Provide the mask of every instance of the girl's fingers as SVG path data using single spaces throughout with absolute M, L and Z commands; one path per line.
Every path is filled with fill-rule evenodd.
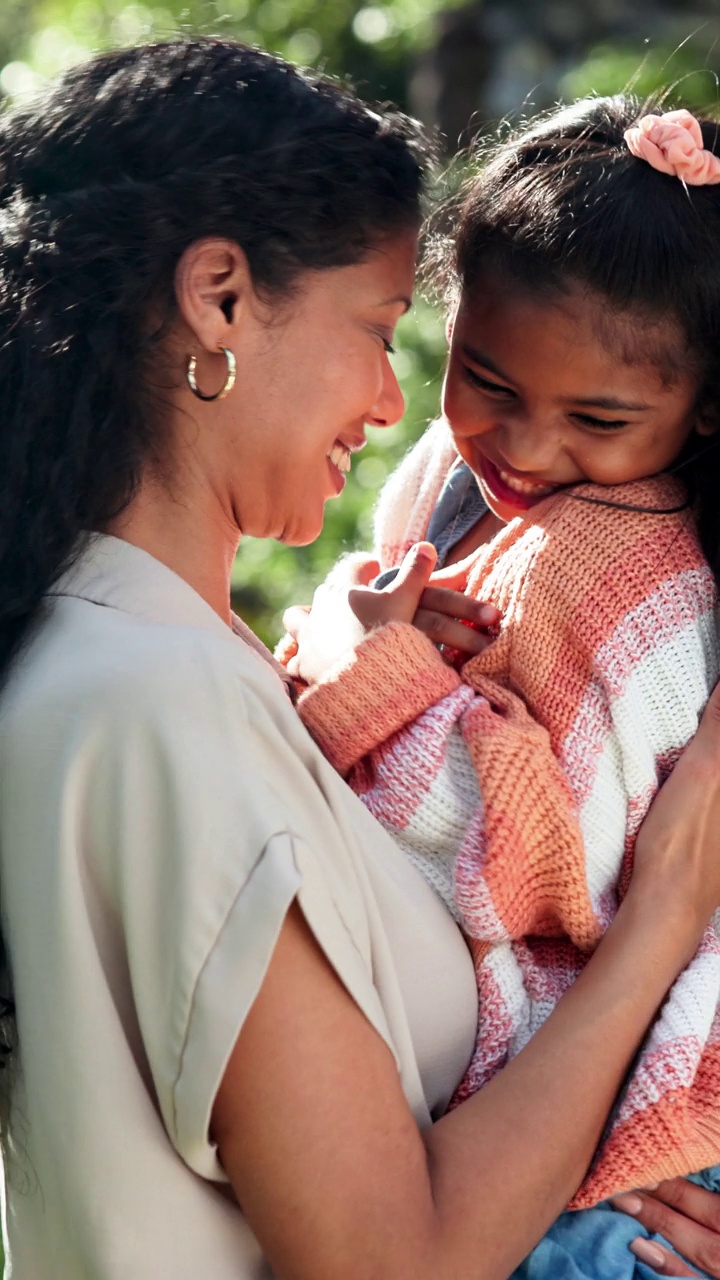
M 335 588 L 346 589 L 353 586 L 368 586 L 380 572 L 379 562 L 373 557 L 363 552 L 355 552 L 342 557 L 328 574 L 325 584 Z
M 453 588 L 430 585 L 424 590 L 420 602 L 421 609 L 472 623 L 482 627 L 492 627 L 497 625 L 501 616 L 500 611 L 493 606 L 463 594 Z
M 305 622 L 310 612 L 310 606 L 303 606 L 297 605 L 290 607 L 284 611 L 282 618 L 282 622 L 286 631 L 297 641 L 304 622 Z
M 436 550 L 430 543 L 417 543 L 406 555 L 392 583 L 379 592 L 359 585 L 348 592 L 350 606 L 357 617 L 364 626 L 369 627 L 392 621 L 412 622 L 436 560 Z
M 476 558 L 476 553 L 474 552 L 464 560 L 434 571 L 432 575 L 431 586 L 446 587 L 462 592 L 466 589 L 470 572 Z
M 476 631 L 473 627 L 437 611 L 419 608 L 413 617 L 413 624 L 435 643 L 456 651 L 466 658 L 481 653 L 493 640 L 494 636 Z

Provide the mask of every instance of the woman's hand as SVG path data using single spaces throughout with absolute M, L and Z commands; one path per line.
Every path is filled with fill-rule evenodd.
M 672 773 L 655 798 L 642 825 L 636 842 L 634 864 L 628 895 L 648 902 L 659 896 L 663 903 L 663 929 L 674 926 L 688 938 L 688 960 L 714 911 L 720 906 L 720 846 L 718 840 L 720 829 L 720 687 L 719 683 L 712 693 L 695 736 L 684 750 Z
M 295 606 L 285 611 L 283 624 L 297 644 L 297 652 L 287 663 L 289 673 L 311 684 L 316 683 L 339 661 L 357 646 L 368 631 L 391 622 L 411 622 L 436 643 L 446 646 L 453 658 L 465 658 L 481 652 L 493 638 L 492 630 L 500 618 L 498 610 L 462 594 L 467 581 L 467 566 L 461 565 L 433 573 L 437 553 L 430 543 L 419 543 L 408 552 L 393 582 L 378 592 L 369 585 L 379 571 L 378 561 L 362 556 L 352 556 L 341 562 L 314 595 L 312 607 Z
M 690 1277 L 699 1275 L 694 1266 L 712 1277 L 720 1277 L 720 1196 L 683 1178 L 677 1178 L 660 1183 L 658 1187 L 615 1197 L 612 1203 L 620 1210 L 631 1215 L 650 1232 L 661 1234 L 687 1262 L 680 1262 L 677 1256 L 658 1242 L 639 1237 L 630 1246 L 637 1257 L 662 1275 Z
M 720 903 L 720 853 L 716 834 L 720 829 L 720 684 L 713 690 L 696 735 L 686 748 L 671 775 L 654 800 L 638 836 L 635 853 L 635 865 L 628 895 L 664 894 L 663 926 L 686 928 L 690 918 L 697 943 L 707 922 Z M 657 1242 L 638 1237 L 631 1246 L 638 1257 L 663 1275 L 697 1277 L 696 1266 L 711 1276 L 720 1277 L 720 1196 L 682 1178 L 662 1182 L 658 1187 L 615 1197 L 613 1203 L 619 1209 L 634 1216 L 648 1230 L 663 1235 L 686 1260 L 686 1264 Z M 694 944 L 688 937 L 688 959 Z

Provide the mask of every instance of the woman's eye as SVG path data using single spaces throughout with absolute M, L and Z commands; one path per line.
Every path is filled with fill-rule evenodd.
M 389 340 L 383 336 L 382 340 L 385 352 L 389 355 L 394 355 L 396 350 Z
M 465 366 L 465 375 L 472 384 L 489 394 L 507 397 L 513 397 L 515 393 L 505 385 L 494 382 L 486 378 L 469 367 Z
M 606 420 L 593 417 L 591 415 L 575 414 L 574 418 L 585 427 L 599 430 L 612 431 L 620 430 L 628 425 L 627 420 Z

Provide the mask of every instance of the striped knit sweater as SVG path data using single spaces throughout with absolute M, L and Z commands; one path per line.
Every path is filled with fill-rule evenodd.
M 653 796 L 692 734 L 719 669 L 715 622 L 716 590 L 687 511 L 660 517 L 587 504 L 558 493 L 509 525 L 474 558 L 468 591 L 498 606 L 504 615 L 498 640 L 456 673 L 425 636 L 407 624 L 391 624 L 370 634 L 352 655 L 300 699 L 301 716 L 328 756 L 445 898 L 467 935 L 475 961 L 480 998 L 477 1047 L 455 1101 L 475 1091 L 523 1047 L 576 976 L 612 918 L 631 863 L 634 838 Z M 675 984 L 644 1045 L 574 1208 L 591 1205 L 606 1196 L 720 1161 L 720 945 L 716 928 L 709 928 L 697 955 Z M 397 564 L 411 544 L 422 537 L 455 454 L 447 427 L 438 422 L 408 456 L 380 499 L 377 527 L 378 552 L 383 568 Z M 672 508 L 683 498 L 677 483 L 666 476 L 603 491 L 603 497 L 647 507 Z

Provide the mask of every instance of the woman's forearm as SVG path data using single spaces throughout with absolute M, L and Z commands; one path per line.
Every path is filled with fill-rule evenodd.
M 661 947 L 657 945 L 656 913 L 670 906 L 658 900 L 654 909 L 629 899 L 585 971 L 526 1049 L 488 1086 L 421 1136 L 406 1104 L 394 1060 L 328 966 L 296 910 L 285 927 L 263 987 L 241 1033 L 216 1102 L 213 1127 L 223 1162 L 239 1199 L 279 1280 L 504 1280 L 563 1209 L 582 1178 L 618 1088 L 659 1002 L 696 943 L 688 926 L 664 927 Z
M 695 943 L 685 927 L 668 931 L 665 917 L 653 916 L 646 902 L 640 910 L 632 897 L 625 903 L 588 966 L 526 1048 L 479 1093 L 433 1126 L 425 1136 L 439 1228 L 438 1259 L 450 1240 L 469 1257 L 481 1247 L 483 1263 L 475 1278 L 502 1280 L 532 1247 L 564 1208 L 584 1176 L 615 1097 L 647 1028 L 673 979 L 691 955 Z
M 524 1051 L 491 1084 L 421 1135 L 407 1105 L 398 1071 L 389 1049 L 360 1012 L 315 943 L 298 907 L 291 910 L 260 992 L 240 1034 L 215 1102 L 213 1129 L 228 1176 L 278 1280 L 504 1280 L 548 1228 L 582 1180 L 618 1088 L 667 989 L 694 952 L 706 921 L 720 900 L 720 693 L 716 691 L 697 734 L 652 806 L 636 842 L 634 875 L 625 901 L 583 973 Z

